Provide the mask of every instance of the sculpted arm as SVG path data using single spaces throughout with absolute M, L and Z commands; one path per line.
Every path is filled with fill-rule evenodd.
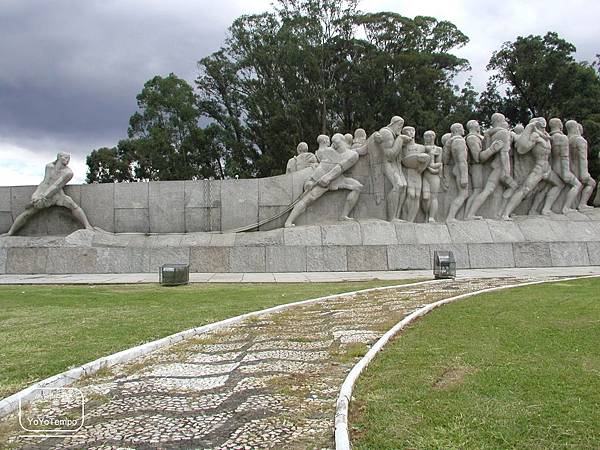
M 350 156 L 337 165 L 318 180 L 318 184 L 324 187 L 328 186 L 332 181 L 340 176 L 347 170 L 354 166 L 358 160 L 359 156 L 357 152 L 352 151 Z
M 570 162 L 569 145 L 568 140 L 569 139 L 565 138 L 563 143 L 560 147 L 560 154 L 559 152 L 560 162 L 561 178 L 568 182 L 572 180 L 573 176 L 570 167 Z
M 46 197 L 50 197 L 53 195 L 66 185 L 73 177 L 73 172 L 70 170 L 66 170 L 47 190 L 44 195 Z
M 577 139 L 575 143 L 576 147 L 577 162 L 579 170 L 579 174 L 583 183 L 587 182 L 592 177 L 589 173 L 587 157 L 587 145 L 583 139 Z
M 480 155 L 482 148 L 482 144 L 480 139 L 475 136 L 471 135 L 466 138 L 466 143 L 470 154 L 474 163 L 480 163 Z

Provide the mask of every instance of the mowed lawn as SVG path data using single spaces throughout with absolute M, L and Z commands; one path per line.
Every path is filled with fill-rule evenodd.
M 485 294 L 445 306 L 424 317 L 406 330 L 379 354 L 360 378 L 351 408 L 350 429 L 355 449 L 600 449 L 600 279 L 583 279 Z
M 79 286 L 0 286 L 0 399 L 5 397 L 39 380 L 101 357 L 184 330 L 271 306 L 338 293 L 379 286 L 404 283 L 399 281 L 371 281 L 367 282 L 266 284 L 198 284 L 176 287 L 162 287 L 157 285 Z

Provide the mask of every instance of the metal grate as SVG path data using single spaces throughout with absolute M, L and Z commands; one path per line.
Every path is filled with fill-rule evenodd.
M 185 264 L 165 264 L 159 267 L 159 283 L 164 286 L 171 286 L 184 285 L 189 283 L 189 265 Z

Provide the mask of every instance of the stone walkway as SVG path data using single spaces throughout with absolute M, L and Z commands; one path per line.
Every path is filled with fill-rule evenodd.
M 190 283 L 262 283 L 311 282 L 332 282 L 355 281 L 384 280 L 401 280 L 423 278 L 432 278 L 432 270 L 405 270 L 400 271 L 340 272 L 296 272 L 274 273 L 190 273 Z M 26 274 L 0 275 L 0 285 L 7 284 L 117 284 L 158 283 L 158 273 L 131 273 L 129 274 L 63 274 L 59 275 L 47 274 L 28 275 Z M 458 279 L 489 277 L 574 276 L 600 274 L 600 266 L 585 266 L 581 267 L 510 268 L 478 269 L 459 269 L 457 275 Z
M 378 291 L 309 304 L 260 318 L 251 319 L 216 332 L 211 332 L 158 351 L 127 365 L 118 366 L 76 383 L 86 396 L 86 419 L 83 428 L 75 435 L 64 438 L 18 438 L 17 417 L 10 417 L 0 424 L 11 445 L 26 449 L 169 449 L 332 448 L 335 404 L 340 385 L 351 368 L 380 336 L 405 316 L 425 304 L 464 293 L 531 280 L 531 277 L 449 280 Z M 75 406 L 56 398 L 50 409 L 58 413 Z M 550 276 L 539 276 L 534 279 L 554 279 Z

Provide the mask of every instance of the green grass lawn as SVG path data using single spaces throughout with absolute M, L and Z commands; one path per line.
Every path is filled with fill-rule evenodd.
M 403 283 L 399 281 L 371 281 L 367 282 L 264 284 L 198 284 L 168 288 L 154 285 L 84 286 L 0 286 L 0 399 L 5 397 L 39 380 L 101 357 L 184 330 L 271 306 L 338 293 L 379 286 Z
M 425 317 L 406 330 L 380 353 L 359 380 L 350 412 L 351 439 L 356 449 L 593 449 L 600 449 L 600 279 L 583 279 L 485 294 L 446 306 Z

